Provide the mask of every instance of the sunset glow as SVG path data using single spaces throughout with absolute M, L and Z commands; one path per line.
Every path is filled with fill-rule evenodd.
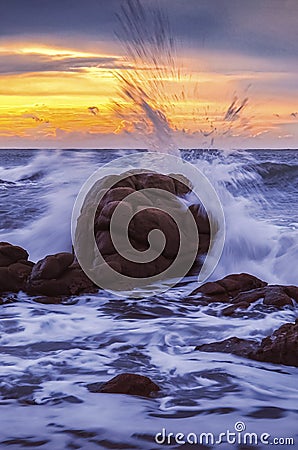
M 13 35 L 0 41 L 1 72 L 0 77 L 0 147 L 65 147 L 77 145 L 85 147 L 97 147 L 134 146 L 143 139 L 146 148 L 146 134 L 151 132 L 137 126 L 134 105 L 120 95 L 119 77 L 128 74 L 133 70 L 142 71 L 142 79 L 146 85 L 152 76 L 152 68 L 136 66 L 125 57 L 119 42 L 115 39 L 103 40 L 97 45 L 93 38 L 86 33 L 82 39 L 64 39 L 53 35 L 53 45 L 48 44 L 52 36 L 33 33 L 22 40 Z M 208 49 L 194 45 L 190 47 L 182 42 L 176 58 L 176 65 L 182 68 L 180 80 L 168 76 L 156 83 L 156 89 L 164 93 L 157 106 L 165 115 L 179 146 L 210 146 L 210 136 L 216 137 L 216 145 L 226 147 L 256 147 L 293 148 L 298 146 L 297 62 L 288 59 L 286 68 L 273 59 L 234 50 Z M 246 98 L 245 108 L 231 121 L 225 119 L 226 112 L 236 96 L 239 104 Z M 114 104 L 120 105 L 122 114 L 118 114 Z

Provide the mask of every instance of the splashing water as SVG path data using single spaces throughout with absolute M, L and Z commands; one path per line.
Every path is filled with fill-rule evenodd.
M 183 58 L 179 54 L 177 42 L 173 36 L 168 17 L 162 9 L 145 5 L 139 0 L 129 0 L 122 5 L 120 14 L 117 15 L 119 26 L 116 35 L 124 51 L 124 60 L 129 69 L 124 72 L 118 71 L 113 72 L 119 83 L 122 102 L 114 103 L 113 110 L 116 116 L 122 119 L 122 125 L 121 130 L 133 131 L 144 144 L 144 139 L 150 150 L 179 155 L 177 141 L 179 136 L 195 135 L 198 141 L 197 148 L 213 148 L 217 138 L 230 136 L 234 136 L 240 133 L 244 136 L 251 129 L 250 119 L 241 116 L 248 103 L 248 96 L 241 98 L 235 94 L 230 104 L 225 109 L 212 111 L 208 105 L 201 110 L 200 106 L 194 106 L 191 114 L 187 113 L 189 102 L 200 105 L 200 89 L 199 82 L 192 80 L 192 73 L 188 73 L 184 68 Z M 193 131 L 180 124 L 178 118 L 182 115 L 192 122 Z

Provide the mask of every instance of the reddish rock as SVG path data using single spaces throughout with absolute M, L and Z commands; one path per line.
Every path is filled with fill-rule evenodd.
M 54 255 L 50 255 L 37 262 L 32 269 L 31 280 L 46 279 L 54 279 L 59 277 L 72 263 L 74 259 L 74 255 L 70 253 L 62 252 L 64 253 L 59 253 Z
M 0 292 L 17 292 L 21 290 L 26 290 L 27 280 L 31 273 L 31 267 L 32 266 L 18 262 L 10 265 L 6 267 L 0 267 Z
M 290 297 L 286 294 L 285 289 L 284 287 L 280 286 L 267 286 L 265 289 L 265 293 L 263 303 L 265 305 L 271 305 L 277 307 L 282 307 L 286 305 L 288 305 L 293 306 L 293 302 Z
M 298 287 L 294 286 L 285 286 L 285 291 L 288 296 L 297 302 L 298 302 Z
M 80 224 L 78 238 L 78 246 L 83 255 L 85 251 L 84 244 L 84 230 L 90 233 L 90 218 L 88 214 L 89 207 L 93 206 L 99 194 L 103 194 L 95 214 L 94 227 L 94 233 L 98 248 L 102 256 L 111 266 L 121 268 L 121 273 L 130 277 L 139 278 L 146 278 L 159 274 L 159 270 L 163 271 L 171 265 L 175 259 L 180 248 L 180 234 L 177 225 L 172 217 L 179 217 L 183 227 L 180 231 L 189 243 L 188 248 L 183 248 L 182 258 L 187 257 L 194 246 L 193 231 L 193 224 L 197 225 L 200 239 L 198 248 L 193 250 L 198 254 L 192 268 L 198 272 L 202 264 L 202 256 L 207 253 L 210 245 L 210 229 L 209 220 L 203 208 L 192 207 L 195 222 L 187 218 L 187 209 L 180 197 L 189 192 L 191 184 L 182 174 L 178 180 L 170 176 L 153 172 L 138 173 L 134 171 L 129 171 L 124 179 L 120 180 L 120 176 L 105 177 L 97 182 L 87 196 L 83 205 L 81 215 L 78 220 Z M 123 224 L 130 222 L 128 229 L 128 236 L 131 244 L 137 251 L 146 251 L 149 247 L 148 236 L 151 231 L 159 229 L 165 238 L 166 243 L 161 256 L 154 261 L 144 264 L 131 263 L 129 259 L 130 249 L 125 247 L 124 239 L 121 249 L 122 258 L 118 256 L 110 236 L 110 222 L 116 208 L 121 213 L 114 224 L 113 233 L 123 233 Z M 152 248 L 158 249 L 160 240 L 156 233 L 150 235 Z M 154 201 L 145 189 L 155 188 L 162 191 Z M 133 193 L 133 200 L 127 197 Z
M 253 359 L 260 361 L 268 362 L 298 367 L 298 319 L 296 319 L 295 323 L 288 323 L 283 325 L 270 336 L 263 339 L 260 346 L 253 354 Z
M 263 288 L 259 288 L 255 289 L 249 291 L 241 292 L 232 299 L 231 298 L 231 303 L 236 304 L 242 303 L 244 302 L 250 304 L 262 298 L 264 298 L 267 287 Z
M 196 295 L 194 294 L 200 293 L 204 294 L 208 296 L 213 296 L 217 295 L 226 294 L 226 291 L 221 285 L 216 282 L 207 282 L 198 288 L 194 290 L 191 294 L 192 295 Z
M 222 279 L 215 282 L 210 283 L 210 282 L 204 284 L 192 292 L 191 296 L 200 293 L 201 293 L 213 298 L 213 301 L 219 301 L 226 302 L 235 297 L 242 291 L 248 291 L 252 289 L 261 288 L 267 284 L 258 278 L 246 273 L 237 274 L 229 275 Z
M 227 307 L 222 310 L 222 315 L 226 316 L 230 316 L 233 315 L 236 310 L 241 309 L 241 310 L 246 309 L 249 307 L 249 303 L 244 301 L 234 304 L 231 305 Z
M 136 186 L 137 190 L 153 188 L 158 189 L 164 190 L 173 194 L 177 193 L 176 192 L 175 183 L 173 179 L 169 176 L 157 173 L 152 172 L 148 173 L 135 174 Z
M 125 373 L 116 376 L 104 384 L 96 383 L 89 384 L 88 388 L 91 392 L 110 393 L 133 395 L 145 397 L 150 397 L 152 393 L 157 392 L 160 390 L 159 386 L 152 381 L 147 377 L 139 375 L 129 373 Z
M 245 357 L 250 357 L 258 347 L 258 343 L 256 341 L 243 339 L 236 337 L 232 337 L 222 341 L 206 344 L 201 345 L 196 347 L 195 350 L 207 352 L 216 352 L 229 353 Z
M 9 243 L 5 242 L 0 242 L 0 267 L 6 267 L 12 264 L 21 260 L 27 260 L 29 255 L 27 251 L 22 248 L 18 246 L 15 246 Z
M 196 204 L 194 204 L 189 207 L 190 211 L 193 215 L 198 227 L 198 229 L 200 233 L 210 235 L 210 225 L 208 217 L 205 211 L 202 207 L 203 206 Z
M 208 344 L 204 344 L 196 347 L 196 350 L 211 352 L 217 352 L 230 353 L 250 358 L 251 359 L 259 361 L 298 367 L 298 319 L 296 319 L 295 323 L 288 323 L 283 325 L 270 336 L 263 339 L 260 344 L 255 341 L 242 339 L 236 337 L 232 337 L 220 342 L 215 342 Z
M 235 274 L 229 275 L 218 281 L 218 282 L 230 295 L 232 297 L 243 291 L 248 291 L 252 289 L 261 288 L 267 285 L 267 283 L 263 281 L 252 275 L 245 273 Z
M 231 303 L 231 305 L 222 310 L 222 314 L 226 316 L 232 316 L 237 309 L 246 309 L 251 304 L 259 300 L 265 305 L 277 308 L 281 308 L 294 305 L 293 301 L 298 297 L 298 288 L 294 286 L 272 286 L 257 278 L 248 274 L 243 273 L 241 274 L 233 274 L 215 282 L 209 282 L 204 284 L 192 292 L 191 297 L 200 294 L 210 302 L 214 302 Z
M 52 297 L 72 295 L 76 295 L 85 292 L 93 292 L 95 287 L 91 280 L 84 273 L 77 264 L 72 264 L 74 257 L 71 253 L 60 253 L 55 255 L 49 255 L 35 265 L 27 284 L 27 291 L 31 294 Z

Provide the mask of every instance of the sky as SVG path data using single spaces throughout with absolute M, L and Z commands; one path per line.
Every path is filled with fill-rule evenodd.
M 143 0 L 140 7 L 137 0 L 2 0 L 0 4 L 0 148 L 147 148 L 171 145 L 186 148 L 298 148 L 298 1 L 292 0 Z

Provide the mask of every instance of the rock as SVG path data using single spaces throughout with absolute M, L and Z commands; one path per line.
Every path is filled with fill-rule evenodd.
M 153 392 L 157 392 L 160 390 L 159 386 L 149 379 L 148 377 L 129 373 L 125 373 L 116 376 L 104 384 L 100 383 L 92 383 L 87 386 L 91 392 L 110 393 L 133 395 L 145 397 L 150 397 Z
M 298 287 L 294 286 L 285 286 L 285 291 L 287 295 L 297 302 L 298 302 Z
M 19 263 L 21 262 L 17 262 L 5 267 L 0 267 L 0 292 L 17 292 L 21 290 L 26 290 L 27 281 L 31 273 L 31 266 L 27 264 Z
M 296 319 L 295 323 L 288 323 L 283 325 L 270 336 L 263 339 L 260 346 L 252 355 L 253 359 L 260 361 L 293 366 L 298 367 L 298 319 Z
M 34 267 L 27 283 L 27 292 L 33 295 L 38 295 L 54 297 L 75 295 L 86 292 L 95 292 L 95 287 L 93 283 L 85 274 L 77 264 L 72 265 L 74 257 L 71 253 L 60 253 L 55 255 L 50 255 L 39 261 Z
M 41 304 L 60 304 L 63 300 L 64 297 L 58 297 L 40 296 L 42 297 L 37 297 L 33 298 L 34 301 Z
M 213 301 L 225 302 L 229 302 L 232 298 L 237 296 L 240 292 L 245 291 L 249 291 L 258 288 L 262 288 L 268 284 L 254 276 L 246 273 L 237 274 L 229 275 L 222 279 L 215 282 L 209 282 L 204 284 L 192 292 L 191 295 L 196 295 L 197 293 L 201 293 L 207 296 L 212 298 Z
M 193 220 L 181 198 L 191 190 L 191 183 L 184 176 L 180 175 L 178 180 L 173 176 L 146 171 L 139 173 L 135 171 L 129 171 L 119 176 L 108 176 L 96 182 L 86 197 L 78 221 L 79 225 L 76 237 L 76 248 L 79 255 L 97 259 L 92 246 L 86 250 L 85 239 L 86 232 L 93 232 L 98 248 L 104 260 L 113 267 L 120 267 L 121 274 L 134 278 L 146 278 L 160 274 L 174 262 L 180 248 L 180 232 L 189 242 L 188 248 L 184 248 L 181 256 L 182 264 L 174 266 L 179 273 L 171 273 L 172 278 L 179 277 L 182 270 L 183 259 L 195 252 L 194 261 L 192 269 L 198 273 L 202 265 L 202 258 L 208 251 L 210 244 L 210 223 L 204 208 L 193 205 L 190 208 L 195 220 Z M 122 236 L 128 232 L 122 225 L 129 223 L 128 236 L 130 243 L 139 253 L 148 250 L 149 246 L 148 235 L 153 249 L 157 250 L 162 249 L 160 256 L 145 264 L 139 263 L 132 263 L 129 259 L 132 253 Z M 114 221 L 113 238 L 119 236 L 119 240 L 123 245 L 120 250 L 123 257 L 119 257 L 111 238 L 110 222 L 117 207 L 118 221 Z M 198 228 L 200 239 L 199 246 L 194 247 L 193 230 L 194 225 Z M 90 220 L 90 209 L 97 202 L 100 197 L 93 224 Z M 162 191 L 155 200 L 151 197 L 146 189 L 150 191 L 151 187 Z M 171 216 L 178 217 L 183 229 L 179 230 L 175 221 Z M 161 248 L 161 234 L 165 237 L 165 247 Z M 154 230 L 159 230 L 161 233 L 150 233 Z M 133 199 L 128 197 L 133 193 Z
M 216 352 L 229 353 L 234 354 L 239 356 L 248 357 L 258 348 L 258 342 L 253 340 L 249 340 L 243 339 L 236 337 L 232 337 L 222 341 L 206 344 L 201 345 L 196 347 L 195 350 L 207 352 Z
M 226 316 L 232 315 L 236 310 L 248 308 L 250 304 L 262 299 L 262 303 L 266 306 L 271 306 L 275 308 L 281 308 L 294 305 L 293 301 L 298 297 L 298 288 L 294 286 L 277 286 L 270 285 L 254 276 L 243 273 L 241 274 L 233 274 L 215 282 L 208 282 L 193 291 L 190 296 L 201 294 L 205 299 L 209 299 L 209 303 L 214 302 L 231 303 L 231 305 L 223 309 L 222 314 Z
M 54 255 L 50 255 L 37 262 L 32 269 L 31 280 L 48 279 L 48 280 L 58 278 L 72 263 L 74 259 L 74 255 L 70 253 L 64 253 L 59 253 Z
M 259 288 L 248 291 L 238 293 L 232 300 L 231 298 L 231 303 L 236 304 L 242 303 L 244 302 L 248 304 L 250 304 L 260 299 L 265 297 L 266 290 L 266 286 L 265 288 Z
M 270 336 L 263 339 L 261 343 L 251 340 L 241 339 L 237 337 L 232 337 L 222 341 L 208 344 L 204 344 L 196 347 L 195 350 L 198 350 L 208 352 L 218 352 L 229 353 L 259 361 L 298 367 L 298 319 L 296 319 L 295 323 L 288 323 L 283 325 Z
M 222 279 L 217 282 L 228 292 L 231 297 L 233 297 L 239 293 L 239 292 L 253 290 L 251 289 L 261 288 L 267 285 L 267 283 L 263 281 L 252 275 L 245 273 L 235 274 L 229 275 Z
M 80 268 L 68 268 L 59 278 L 55 279 L 42 279 L 34 280 L 30 279 L 27 288 L 27 293 L 34 295 L 39 295 L 51 297 L 64 296 L 68 296 L 77 295 L 83 293 L 92 292 L 96 292 L 97 289 L 93 283 L 85 274 Z
M 145 189 L 154 188 L 166 191 L 176 195 L 176 189 L 174 180 L 172 177 L 158 173 L 150 172 L 147 173 L 135 174 L 136 186 L 137 190 Z
M 6 267 L 21 260 L 27 260 L 29 255 L 27 251 L 22 248 L 18 246 L 15 246 L 9 243 L 5 242 L 0 242 L 0 267 Z
M 225 316 L 229 316 L 233 315 L 234 312 L 239 309 L 246 309 L 249 307 L 249 303 L 244 301 L 234 304 L 231 305 L 227 307 L 222 310 L 222 315 Z
M 265 289 L 265 293 L 263 303 L 265 305 L 270 305 L 278 307 L 282 307 L 286 305 L 288 305 L 293 306 L 293 302 L 290 297 L 286 294 L 285 289 L 284 287 L 280 286 L 267 286 Z

